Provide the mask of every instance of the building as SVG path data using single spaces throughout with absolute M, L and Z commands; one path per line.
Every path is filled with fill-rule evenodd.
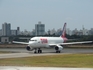
M 2 29 L 0 29 L 0 36 L 2 36 Z
M 51 31 L 50 29 L 50 35 L 55 35 L 56 33 L 56 31 L 54 27 Z
M 2 24 L 2 36 L 11 36 L 11 24 L 9 23 L 4 22 L 6 23 Z
M 58 28 L 55 34 L 55 35 L 59 35 L 59 37 L 62 33 L 62 29 L 60 28 L 59 30 Z
M 33 35 L 34 37 L 35 33 L 35 29 L 33 29 L 31 33 L 31 35 Z
M 20 27 L 16 27 L 18 28 L 14 30 L 15 29 L 11 30 L 11 36 L 16 36 L 20 34 Z
M 0 31 L 0 36 L 13 36 L 11 35 L 15 36 L 20 34 L 20 27 L 16 27 L 18 28 L 14 30 L 15 29 L 11 30 L 11 24 L 9 23 L 4 22 L 6 23 L 2 24 L 2 29 Z
M 37 25 L 36 23 L 35 26 L 35 33 L 36 37 L 38 35 L 45 35 L 45 24 L 41 24 L 40 20 Z
M 93 35 L 93 28 L 90 29 L 88 34 L 91 35 Z
M 11 30 L 11 36 L 16 36 L 17 34 L 17 30 Z
M 1 43 L 9 43 L 9 37 L 1 37 Z
M 20 35 L 20 27 L 17 27 L 17 35 Z
M 68 28 L 66 30 L 66 34 L 68 35 L 72 35 L 72 31 Z
M 88 30 L 83 27 L 85 26 L 82 26 L 82 29 L 83 35 L 88 35 L 89 31 Z
M 76 27 L 72 32 L 72 35 L 77 35 L 78 33 L 78 31 Z

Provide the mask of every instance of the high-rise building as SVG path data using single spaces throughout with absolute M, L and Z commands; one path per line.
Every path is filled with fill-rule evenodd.
M 11 36 L 16 36 L 20 34 L 20 27 L 16 27 L 18 28 L 16 29 L 11 30 Z
M 17 27 L 17 35 L 21 34 L 20 33 L 20 27 Z
M 17 34 L 17 30 L 11 30 L 11 36 L 16 36 Z
M 40 20 L 37 25 L 36 23 L 35 26 L 35 33 L 36 37 L 38 35 L 44 35 L 45 33 L 45 24 L 41 24 Z
M 4 22 L 6 23 L 2 24 L 2 36 L 10 36 L 11 34 L 11 24 L 9 23 Z
M 0 29 L 0 36 L 2 36 L 2 29 Z

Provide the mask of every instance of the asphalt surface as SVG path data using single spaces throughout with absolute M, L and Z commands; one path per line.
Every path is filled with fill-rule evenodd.
M 86 48 L 80 48 L 82 49 L 78 48 L 65 48 L 60 52 L 63 53 L 93 53 L 93 49 L 89 48 L 90 49 Z M 14 53 L 18 52 L 17 53 L 19 52 L 20 53 L 29 53 L 33 54 L 34 50 L 32 51 L 27 51 L 26 48 L 0 48 L 0 51 L 5 51 Z M 42 52 L 45 53 L 55 53 L 56 52 L 54 48 L 50 49 L 52 48 L 47 48 L 49 49 L 42 49 Z
M 93 49 L 72 49 L 70 48 L 66 49 L 68 48 L 63 49 L 61 53 L 54 53 L 57 52 L 53 49 L 42 49 L 42 53 L 38 54 L 40 53 L 34 54 L 34 51 L 28 51 L 24 48 L 0 48 L 0 51 L 4 51 L 11 52 L 11 53 L 0 54 L 0 58 L 13 58 L 22 57 L 35 56 L 39 56 L 50 55 L 63 54 L 71 54 L 82 53 L 86 54 L 87 53 L 93 53 Z

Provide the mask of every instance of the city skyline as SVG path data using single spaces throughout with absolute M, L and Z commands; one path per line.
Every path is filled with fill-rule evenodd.
M 0 0 L 0 10 L 1 8 L 0 15 L 1 15 L 0 18 L 0 23 L 3 24 L 5 22 L 11 23 L 12 27 L 12 29 L 14 29 L 19 26 L 21 31 L 24 31 L 25 29 L 29 31 L 33 30 L 35 27 L 33 26 L 39 22 L 37 21 L 41 21 L 41 23 L 46 25 L 45 28 L 46 31 L 48 31 L 48 29 L 52 29 L 55 28 L 56 30 L 63 27 L 63 25 L 66 21 L 67 25 L 67 28 L 71 28 L 69 29 L 74 30 L 76 27 L 79 31 L 80 28 L 81 30 L 83 25 L 86 29 L 90 29 L 93 28 L 93 19 L 92 21 L 93 17 L 93 13 L 92 15 L 93 9 L 92 10 L 93 4 L 93 0 L 7 0 L 9 1 L 5 0 Z M 1 29 L 1 25 L 0 27 Z
M 0 30 L 0 36 L 15 36 L 20 34 L 20 27 L 18 27 L 15 29 L 11 29 L 11 23 L 8 23 L 6 22 L 2 24 L 2 28 Z
M 17 29 L 11 29 L 11 27 L 12 27 L 10 23 L 6 23 L 8 22 L 2 24 L 2 29 L 0 29 L 0 36 L 11 36 L 24 35 L 36 35 L 34 36 L 43 35 L 47 35 L 45 34 L 50 35 L 55 35 L 53 34 L 58 35 L 60 35 L 62 30 L 61 28 L 60 28 L 56 30 L 54 28 L 52 29 L 47 30 L 49 31 L 45 31 L 45 24 L 42 24 L 39 20 L 38 24 L 35 24 L 35 29 L 34 29 L 30 31 L 26 30 L 22 31 L 20 31 L 20 27 L 17 27 Z M 66 34 L 71 35 L 93 35 L 93 28 L 92 28 L 89 30 L 84 28 L 84 26 L 81 27 L 83 28 L 79 30 L 76 28 L 73 30 L 69 29 L 71 28 L 66 28 Z

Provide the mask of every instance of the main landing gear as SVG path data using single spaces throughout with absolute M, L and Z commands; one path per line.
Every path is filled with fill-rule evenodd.
M 42 53 L 42 51 L 39 47 L 38 50 L 36 47 L 34 53 Z
M 62 51 L 56 50 L 56 53 L 60 53 Z

